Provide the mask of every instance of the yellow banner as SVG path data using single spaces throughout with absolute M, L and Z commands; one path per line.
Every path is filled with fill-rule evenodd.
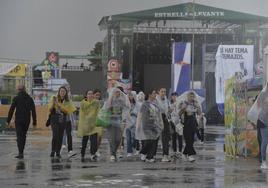
M 20 77 L 24 77 L 26 74 L 26 64 L 18 64 L 15 68 L 8 73 L 7 76 L 11 76 L 18 77 L 16 76 Z

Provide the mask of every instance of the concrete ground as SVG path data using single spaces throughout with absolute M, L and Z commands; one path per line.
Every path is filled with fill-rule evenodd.
M 195 145 L 197 150 L 196 162 L 192 163 L 185 161 L 181 159 L 177 159 L 169 163 L 160 162 L 161 158 L 161 151 L 159 148 L 156 163 L 146 163 L 139 160 L 138 156 L 125 157 L 114 163 L 109 162 L 108 145 L 106 138 L 101 146 L 101 156 L 98 162 L 94 162 L 90 161 L 88 151 L 86 161 L 81 161 L 80 154 L 68 159 L 66 149 L 62 153 L 62 159 L 52 159 L 49 157 L 50 151 L 50 135 L 46 136 L 38 134 L 34 132 L 29 132 L 25 152 L 25 159 L 21 160 L 13 159 L 17 153 L 17 149 L 14 135 L 10 134 L 1 134 L 0 137 L 0 188 L 15 187 L 32 187 L 36 188 L 53 187 L 142 187 L 157 187 L 161 188 L 165 187 L 208 188 L 219 188 L 223 187 L 240 188 L 268 188 L 268 170 L 261 170 L 259 162 L 255 159 L 231 159 L 225 158 L 223 151 L 224 137 L 224 127 L 209 127 L 206 131 L 206 140 L 204 145 L 196 143 Z M 79 153 L 79 148 L 81 139 L 74 137 L 74 150 Z

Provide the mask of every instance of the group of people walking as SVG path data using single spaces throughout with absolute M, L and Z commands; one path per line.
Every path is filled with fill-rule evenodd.
M 194 91 L 189 91 L 180 96 L 176 93 L 172 93 L 170 101 L 167 97 L 166 88 L 161 88 L 158 90 L 151 90 L 146 93 L 140 92 L 138 94 L 134 91 L 125 94 L 122 88 L 116 87 L 108 90 L 108 97 L 105 101 L 101 99 L 102 93 L 98 89 L 86 91 L 84 98 L 80 103 L 79 116 L 77 130 L 77 136 L 81 138 L 81 158 L 84 159 L 86 155 L 87 144 L 90 140 L 90 159 L 94 161 L 99 157 L 98 152 L 104 132 L 106 132 L 109 143 L 110 151 L 110 161 L 116 161 L 122 154 L 118 151 L 126 144 L 127 158 L 135 154 L 140 154 L 141 161 L 151 162 L 155 162 L 159 141 L 162 149 L 162 162 L 171 162 L 171 156 L 169 151 L 172 144 L 173 156 L 182 158 L 183 157 L 191 162 L 195 161 L 194 155 L 196 154 L 194 147 L 195 135 L 203 142 L 204 140 L 204 134 L 205 118 L 201 110 L 201 105 Z M 68 150 L 68 157 L 71 157 L 77 153 L 73 151 L 72 142 L 72 114 L 77 110 L 70 98 L 69 91 L 65 86 L 59 88 L 57 95 L 52 97 L 48 105 L 49 111 L 49 117 L 46 125 L 51 126 L 52 132 L 51 152 L 50 157 L 61 157 L 61 153 L 64 131 L 67 136 Z M 20 136 L 22 130 L 18 129 L 17 134 L 18 138 L 19 158 L 23 158 L 23 151 L 25 143 L 22 139 L 26 139 L 26 135 Z M 36 117 L 34 105 L 32 103 L 29 107 L 29 112 L 31 111 L 33 116 L 34 124 L 36 124 Z M 14 100 L 9 113 L 8 123 L 10 122 L 16 101 Z M 97 120 L 107 121 L 104 126 L 97 124 Z M 19 125 L 20 121 L 16 121 L 16 129 Z M 183 137 L 185 143 L 183 144 Z M 183 145 L 185 146 L 183 151 Z M 28 119 L 27 124 L 29 125 Z

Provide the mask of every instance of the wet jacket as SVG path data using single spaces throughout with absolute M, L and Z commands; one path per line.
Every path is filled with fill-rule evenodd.
M 8 114 L 7 123 L 10 123 L 11 120 L 15 109 L 16 109 L 15 116 L 15 122 L 20 121 L 22 121 L 26 123 L 30 123 L 31 115 L 32 114 L 33 121 L 33 125 L 36 125 L 36 114 L 35 105 L 33 100 L 26 92 L 22 91 L 18 93 L 18 94 L 13 100 Z

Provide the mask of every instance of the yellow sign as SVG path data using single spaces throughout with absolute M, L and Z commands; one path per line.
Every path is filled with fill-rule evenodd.
M 26 74 L 26 64 L 18 64 L 15 68 L 8 73 L 7 76 L 11 76 L 18 77 L 16 76 L 20 77 L 24 77 Z

